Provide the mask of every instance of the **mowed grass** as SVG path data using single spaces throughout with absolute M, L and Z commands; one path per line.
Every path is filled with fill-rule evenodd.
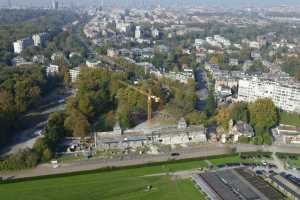
M 151 174 L 167 172 L 172 172 L 198 168 L 207 166 L 204 161 L 187 161 L 189 162 L 167 164 L 158 166 L 136 168 L 134 169 L 126 169 L 108 172 L 101 172 L 93 174 L 80 175 L 39 180 L 0 185 L 0 199 L 11 200 L 95 200 L 151 200 L 155 199 L 160 200 L 200 200 L 204 199 L 202 195 L 194 186 L 190 179 L 175 179 L 168 175 L 154 176 L 144 176 Z M 152 186 L 151 191 L 145 191 L 148 185 Z
M 280 115 L 280 122 L 281 124 L 290 125 L 298 126 L 299 128 L 300 124 L 300 115 L 298 114 L 293 113 L 281 112 Z
M 249 159 L 243 159 L 238 155 L 234 156 L 226 157 L 222 158 L 210 159 L 209 161 L 214 165 L 230 164 L 233 163 L 260 163 L 262 159 L 263 160 L 267 160 L 266 158 L 260 159 L 261 158 Z

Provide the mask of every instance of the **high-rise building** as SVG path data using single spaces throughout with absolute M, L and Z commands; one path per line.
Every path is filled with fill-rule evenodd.
M 59 8 L 59 4 L 58 0 L 54 0 L 53 3 L 52 8 L 56 10 Z
M 46 33 L 38 33 L 40 34 L 36 34 L 32 36 L 33 42 L 34 42 L 34 46 L 44 46 L 46 41 L 47 41 L 48 34 Z
M 33 44 L 33 41 L 31 37 L 26 37 L 28 38 L 25 38 L 18 40 L 17 41 L 13 43 L 14 51 L 14 53 L 19 54 L 27 47 Z
M 140 39 L 141 37 L 141 33 L 142 35 L 141 31 L 141 27 L 140 26 L 136 26 L 135 33 L 135 37 L 136 39 Z

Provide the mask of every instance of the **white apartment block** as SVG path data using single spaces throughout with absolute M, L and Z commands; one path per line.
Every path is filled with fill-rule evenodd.
M 38 33 L 40 34 L 36 34 L 32 36 L 33 42 L 35 47 L 36 46 L 43 46 L 45 43 L 47 39 L 47 33 Z
M 214 35 L 214 40 L 215 40 L 220 43 L 224 45 L 226 47 L 230 46 L 231 44 L 231 42 L 225 38 L 219 35 Z
M 135 33 L 135 37 L 136 39 L 140 39 L 142 34 L 141 31 L 141 27 L 140 26 L 136 26 Z
M 70 68 L 69 72 L 71 80 L 72 83 L 76 82 L 79 76 L 80 72 L 80 67 L 75 67 L 77 68 L 71 69 Z
M 18 40 L 17 41 L 13 43 L 14 49 L 14 53 L 19 54 L 27 47 L 33 44 L 33 42 L 32 38 L 28 37 L 26 38 L 25 38 Z
M 290 112 L 295 112 L 300 113 L 300 83 L 291 83 L 291 84 L 272 81 L 261 79 L 255 77 L 253 78 L 248 78 L 240 80 L 239 79 L 238 99 L 239 101 L 252 102 L 260 98 L 268 98 L 272 99 L 275 105 L 280 109 Z
M 58 65 L 50 64 L 51 65 L 47 66 L 46 71 L 47 76 L 54 75 L 58 74 L 59 70 L 59 66 Z

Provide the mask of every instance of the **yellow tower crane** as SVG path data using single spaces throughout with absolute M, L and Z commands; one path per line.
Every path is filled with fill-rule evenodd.
M 136 91 L 146 96 L 147 98 L 147 123 L 149 128 L 153 127 L 152 126 L 152 100 L 154 100 L 157 104 L 160 100 L 160 98 L 156 96 L 152 95 L 152 93 L 151 89 L 148 89 L 148 92 L 142 90 L 138 88 L 123 81 L 119 81 L 122 85 L 127 86 L 127 87 Z

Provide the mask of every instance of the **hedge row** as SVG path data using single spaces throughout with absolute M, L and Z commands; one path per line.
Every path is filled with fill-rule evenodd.
M 268 158 L 272 156 L 272 152 L 267 152 L 256 151 L 252 152 L 244 152 L 240 153 L 241 158 L 256 157 L 264 157 Z
M 93 174 L 103 172 L 108 172 L 121 170 L 132 169 L 136 169 L 145 167 L 149 167 L 163 165 L 168 164 L 181 163 L 195 161 L 200 161 L 208 159 L 226 158 L 227 157 L 236 156 L 239 154 L 236 153 L 232 154 L 228 154 L 212 156 L 185 159 L 177 160 L 174 159 L 166 161 L 160 162 L 147 163 L 143 164 L 127 166 L 117 167 L 108 167 L 92 170 L 80 171 L 57 174 L 54 174 L 39 176 L 20 178 L 16 179 L 2 180 L 1 179 L 0 184 L 5 184 L 21 182 L 27 181 L 40 180 L 54 178 L 66 177 L 78 175 L 82 175 Z
M 300 155 L 300 154 L 294 153 L 284 153 L 276 152 L 276 156 L 278 156 L 280 158 L 295 157 L 299 157 Z

